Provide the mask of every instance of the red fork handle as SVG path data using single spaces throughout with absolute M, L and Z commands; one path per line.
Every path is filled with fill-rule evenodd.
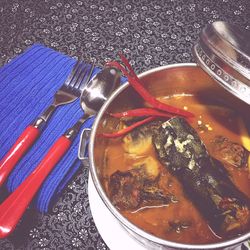
M 49 150 L 47 154 L 35 169 L 22 183 L 0 206 L 0 238 L 4 238 L 8 236 L 15 228 L 21 217 L 32 200 L 37 191 L 50 172 L 53 168 L 59 161 L 69 148 L 72 142 L 67 138 L 65 136 L 61 136 Z
M 9 174 L 16 164 L 26 152 L 32 145 L 39 136 L 40 134 L 40 130 L 30 124 L 23 132 L 20 136 L 15 143 L 3 158 L 1 159 L 0 164 L 0 187 L 2 186 L 6 179 Z

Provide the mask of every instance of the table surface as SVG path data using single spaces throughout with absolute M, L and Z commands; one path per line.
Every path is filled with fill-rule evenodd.
M 95 59 L 100 66 L 108 60 L 116 58 L 117 52 L 124 51 L 138 74 L 142 72 L 157 66 L 185 62 L 195 62 L 192 53 L 192 47 L 196 41 L 201 30 L 205 25 L 217 20 L 222 20 L 234 23 L 250 30 L 250 0 L 219 0 L 215 1 L 205 0 L 194 0 L 190 1 L 182 0 L 160 0 L 156 1 L 142 0 L 126 0 L 122 1 L 106 0 L 78 0 L 74 1 L 66 0 L 28 0 L 24 1 L 0 0 L 0 22 L 1 26 L 0 35 L 0 67 L 34 43 L 40 43 L 66 54 L 87 61 Z M 87 188 L 88 178 L 88 169 L 85 168 L 78 172 L 48 214 L 40 214 L 29 210 L 14 233 L 7 239 L 0 240 L 0 249 L 109 249 L 99 234 L 92 217 L 89 205 Z

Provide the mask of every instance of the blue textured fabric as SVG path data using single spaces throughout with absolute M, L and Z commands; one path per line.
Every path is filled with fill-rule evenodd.
M 14 143 L 21 133 L 48 105 L 52 103 L 54 94 L 63 83 L 73 67 L 76 61 L 68 56 L 59 53 L 51 49 L 38 44 L 35 44 L 23 53 L 1 68 L 0 69 L 0 156 L 1 159 Z M 79 99 L 74 102 L 58 108 L 40 137 L 29 151 L 16 166 L 6 182 L 7 188 L 9 192 L 14 191 L 39 163 L 49 149 L 57 139 L 83 115 Z M 79 160 L 76 160 L 80 135 L 80 133 L 67 153 L 52 171 L 40 189 L 32 204 L 41 212 L 47 212 L 62 190 L 80 166 Z M 84 127 L 89 127 L 93 124 L 93 119 L 86 123 Z M 93 75 L 101 69 L 95 68 Z

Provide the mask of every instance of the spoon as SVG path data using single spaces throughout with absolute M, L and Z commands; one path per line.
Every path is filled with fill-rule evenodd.
M 84 111 L 84 115 L 54 143 L 40 163 L 33 171 L 20 185 L 0 206 L 0 238 L 5 238 L 14 230 L 18 222 L 40 187 L 53 168 L 68 150 L 73 141 L 76 137 L 81 127 L 85 122 L 88 119 L 96 114 L 107 99 L 118 85 L 120 81 L 120 74 L 113 68 L 106 68 L 89 81 L 89 82 L 84 89 L 81 95 L 80 102 Z

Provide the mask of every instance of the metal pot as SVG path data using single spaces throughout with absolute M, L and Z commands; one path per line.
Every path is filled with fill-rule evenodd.
M 114 120 L 107 120 L 106 112 L 116 112 L 122 109 L 130 109 L 142 99 L 137 94 L 128 83 L 125 83 L 114 92 L 101 109 L 97 116 L 91 131 L 86 129 L 82 135 L 82 141 L 79 150 L 79 156 L 82 160 L 84 164 L 89 164 L 91 175 L 97 191 L 107 208 L 127 231 L 131 235 L 149 249 L 167 249 L 171 248 L 180 249 L 213 249 L 217 248 L 236 249 L 231 246 L 236 246 L 250 238 L 250 232 L 230 240 L 217 243 L 200 245 L 184 244 L 163 240 L 144 231 L 133 224 L 120 214 L 120 213 L 112 204 L 106 194 L 102 185 L 102 168 L 106 146 L 109 140 L 97 136 L 98 133 L 110 131 L 116 124 Z M 155 96 L 166 96 L 183 93 L 197 94 L 220 98 L 225 102 L 231 105 L 240 112 L 244 110 L 250 112 L 250 106 L 245 102 L 239 99 L 219 85 L 215 80 L 202 70 L 202 68 L 191 62 L 186 64 L 175 64 L 156 68 L 139 75 L 148 90 Z M 88 149 L 89 159 L 85 157 L 87 141 L 90 134 Z

